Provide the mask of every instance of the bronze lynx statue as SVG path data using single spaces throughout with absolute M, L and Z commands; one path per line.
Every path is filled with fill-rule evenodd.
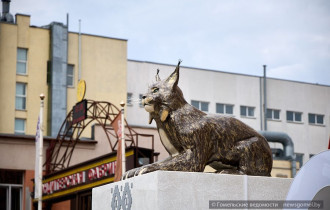
M 264 137 L 259 134 L 253 129 L 235 118 L 217 115 L 209 115 L 199 110 L 187 103 L 183 96 L 182 92 L 178 86 L 180 60 L 175 70 L 166 80 L 160 80 L 157 72 L 156 82 L 150 86 L 147 94 L 143 96 L 142 103 L 150 115 L 150 121 L 155 120 L 162 143 L 170 155 L 168 158 L 163 161 L 136 168 L 126 172 L 122 178 L 124 179 L 158 170 L 177 171 L 202 172 L 207 164 L 219 172 L 217 173 L 230 174 L 242 174 L 262 176 L 269 176 L 272 168 L 272 156 L 270 148 Z

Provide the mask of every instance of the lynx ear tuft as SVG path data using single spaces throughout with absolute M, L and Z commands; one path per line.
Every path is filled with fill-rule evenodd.
M 167 118 L 169 113 L 169 110 L 167 109 L 163 109 L 160 113 L 160 119 L 163 123 Z
M 149 114 L 149 124 L 151 124 L 153 119 L 154 118 L 150 115 L 152 114 Z
M 157 69 L 157 73 L 155 77 L 156 77 L 156 80 L 157 82 L 162 80 L 160 78 L 159 75 L 159 71 L 161 70 Z
M 182 61 L 180 60 L 179 60 L 175 70 L 174 71 L 166 80 L 166 82 L 172 85 L 173 86 L 177 85 L 179 80 L 179 75 L 180 65 Z

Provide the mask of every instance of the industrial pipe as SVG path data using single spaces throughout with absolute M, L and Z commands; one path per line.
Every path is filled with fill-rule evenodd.
M 292 176 L 294 177 L 296 173 L 296 158 L 294 152 L 294 145 L 292 140 L 286 133 L 280 132 L 263 131 L 259 131 L 260 134 L 266 138 L 268 142 L 275 142 L 280 143 L 283 145 L 284 157 L 287 160 L 291 160 L 292 167 L 291 168 L 292 172 Z

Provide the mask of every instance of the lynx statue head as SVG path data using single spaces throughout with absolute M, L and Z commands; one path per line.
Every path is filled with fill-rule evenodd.
M 178 86 L 179 76 L 179 72 L 181 60 L 179 60 L 175 70 L 167 79 L 163 80 L 159 79 L 158 71 L 156 77 L 156 82 L 149 86 L 148 92 L 142 97 L 142 103 L 146 111 L 149 112 L 150 116 L 149 121 L 149 125 L 153 119 L 160 119 L 162 123 L 167 119 L 170 112 L 177 109 L 187 103 L 184 98 L 182 92 Z

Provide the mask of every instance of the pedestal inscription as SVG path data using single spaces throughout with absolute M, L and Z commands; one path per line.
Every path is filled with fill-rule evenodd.
M 163 210 L 174 209 L 209 209 L 210 201 L 219 200 L 230 200 L 247 201 L 251 200 L 264 201 L 272 201 L 285 200 L 291 183 L 292 179 L 238 175 L 227 175 L 208 173 L 186 172 L 157 171 L 151 173 L 99 187 L 93 189 L 92 202 L 92 209 L 97 210 L 112 209 L 110 210 L 129 209 Z

